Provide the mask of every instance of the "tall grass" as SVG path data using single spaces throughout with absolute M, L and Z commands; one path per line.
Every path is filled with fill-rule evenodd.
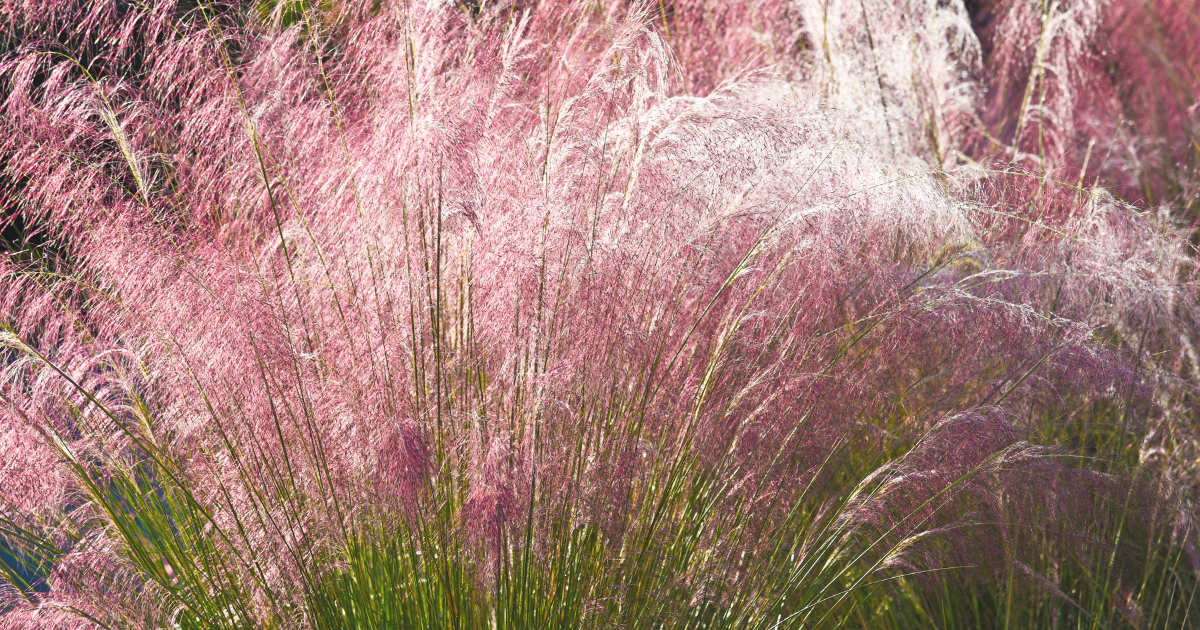
M 983 95 L 975 79 L 1000 62 L 959 3 L 559 2 L 54 3 L 44 12 L 15 3 L 4 15 L 2 180 L 10 255 L 0 265 L 0 446 L 1 561 L 0 628 L 493 628 L 1186 627 L 1199 613 L 1194 522 L 1196 384 L 1194 252 L 1179 221 L 1187 204 L 1156 208 L 1098 187 L 1089 170 L 1058 159 L 1042 122 L 1059 38 L 1045 31 L 1021 102 Z

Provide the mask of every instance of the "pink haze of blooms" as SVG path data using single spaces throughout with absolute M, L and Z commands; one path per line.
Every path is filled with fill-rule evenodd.
M 690 448 L 700 466 L 732 481 L 728 505 L 752 505 L 768 546 L 774 522 L 846 443 L 860 456 L 905 445 L 906 455 L 876 463 L 868 477 L 885 489 L 838 515 L 845 527 L 916 542 L 884 567 L 999 566 L 1031 523 L 1064 532 L 1062 546 L 1087 545 L 1094 496 L 1126 493 L 1128 478 L 1064 464 L 1067 446 L 1038 442 L 1039 428 L 1096 414 L 1138 436 L 1151 483 L 1138 500 L 1168 511 L 1178 543 L 1192 550 L 1196 352 L 1194 257 L 1182 230 L 1196 181 L 1191 171 L 1198 82 L 1138 47 L 1139 28 L 1170 30 L 1182 68 L 1200 52 L 1183 30 L 1196 19 L 1187 2 L 981 2 L 972 18 L 959 0 L 757 0 L 646 2 L 550 0 L 518 3 L 346 2 L 315 24 L 286 25 L 281 12 L 254 20 L 157 3 L 16 0 L 0 6 L 0 31 L 19 42 L 0 59 L 0 158 L 6 222 L 19 218 L 55 244 L 57 260 L 1 260 L 0 515 L 63 542 L 65 550 L 35 601 L 10 591 L 0 628 L 92 627 L 62 611 L 72 607 L 113 623 L 170 619 L 150 580 L 125 562 L 78 477 L 137 465 L 145 439 L 172 456 L 201 500 L 238 553 L 265 560 L 268 585 L 286 598 L 306 559 L 338 548 L 352 523 L 386 514 L 393 524 L 418 522 L 432 507 L 431 485 L 452 478 L 464 488 L 459 533 L 487 558 L 529 516 L 597 525 L 616 549 L 669 457 Z M 991 472 L 927 501 L 980 466 Z M 1174 80 L 1128 88 L 1136 77 L 1171 75 Z M 970 545 L 956 522 L 977 524 Z M 897 513 L 921 512 L 894 528 Z

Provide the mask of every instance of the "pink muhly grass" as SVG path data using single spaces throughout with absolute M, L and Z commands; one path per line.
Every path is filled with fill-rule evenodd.
M 325 13 L 284 6 L 247 18 L 232 7 L 61 3 L 40 15 L 13 4 L 0 31 L 24 36 L 0 61 L 4 209 L 60 248 L 56 260 L 12 256 L 0 269 L 0 447 L 0 534 L 49 570 L 32 585 L 9 578 L 0 629 L 79 621 L 79 627 L 322 627 L 316 604 L 362 558 L 347 550 L 401 540 L 399 556 L 467 594 L 501 623 L 511 585 L 568 558 L 595 564 L 570 624 L 687 625 L 691 608 L 731 627 L 829 624 L 847 598 L 881 579 L 933 580 L 952 574 L 1020 583 L 1047 597 L 1064 597 L 1050 576 L 1060 556 L 1111 568 L 1104 596 L 1136 586 L 1137 545 L 1167 528 L 1171 544 L 1194 552 L 1194 472 L 1180 463 L 1195 447 L 1195 257 L 1168 210 L 1150 210 L 1105 168 L 1067 162 L 1076 135 L 1089 133 L 1087 76 L 1042 74 L 1083 57 L 1107 19 L 1099 7 L 1059 5 L 1032 63 L 1025 59 L 1034 6 L 1012 5 L 982 46 L 961 3 L 844 2 L 546 2 L 536 3 L 334 3 Z M 53 25 L 74 23 L 62 44 L 84 39 L 74 58 L 51 53 Z M 1179 112 L 1150 112 L 1167 140 L 1185 133 Z M 974 79 L 999 68 L 986 93 Z M 1012 87 L 1032 75 L 1017 106 Z
M 1194 70 L 1200 54 L 1193 33 L 1200 18 L 1186 2 L 1163 1 L 1141 2 L 1118 0 L 1109 2 L 1073 1 L 1039 2 L 978 2 L 975 13 L 986 58 L 982 83 L 986 90 L 976 139 L 971 142 L 975 152 L 990 154 L 1005 153 L 1016 159 L 1036 163 L 1039 170 L 1078 187 L 1108 186 L 1129 200 L 1144 204 L 1174 204 L 1194 220 L 1196 176 L 1196 100 L 1200 93 L 1200 79 Z

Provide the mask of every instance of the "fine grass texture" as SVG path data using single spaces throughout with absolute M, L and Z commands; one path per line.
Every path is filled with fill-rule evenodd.
M 1196 252 L 1197 96 L 1195 15 L 1186 2 L 831 0 L 204 2 L 21 0 L 0 5 L 0 528 L 0 629 L 733 628 L 1182 628 L 1199 622 Z

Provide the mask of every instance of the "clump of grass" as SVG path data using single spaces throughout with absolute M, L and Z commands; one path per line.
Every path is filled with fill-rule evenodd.
M 154 33 L 132 74 L 118 71 L 126 49 L 100 47 L 108 72 L 29 40 L 3 58 L 3 167 L 15 217 L 60 237 L 62 256 L 12 256 L 0 265 L 2 368 L 0 530 L 8 550 L 0 627 L 371 628 L 1086 626 L 1186 624 L 1196 606 L 1190 479 L 1167 462 L 1193 447 L 1194 380 L 1181 362 L 1193 346 L 1195 289 L 1186 243 L 1165 218 L 1006 156 L 971 162 L 971 72 L 981 60 L 962 5 L 936 6 L 909 23 L 873 4 L 561 3 L 256 3 L 252 8 L 164 3 L 88 13 L 82 30 Z M 82 7 L 65 1 L 42 25 Z

